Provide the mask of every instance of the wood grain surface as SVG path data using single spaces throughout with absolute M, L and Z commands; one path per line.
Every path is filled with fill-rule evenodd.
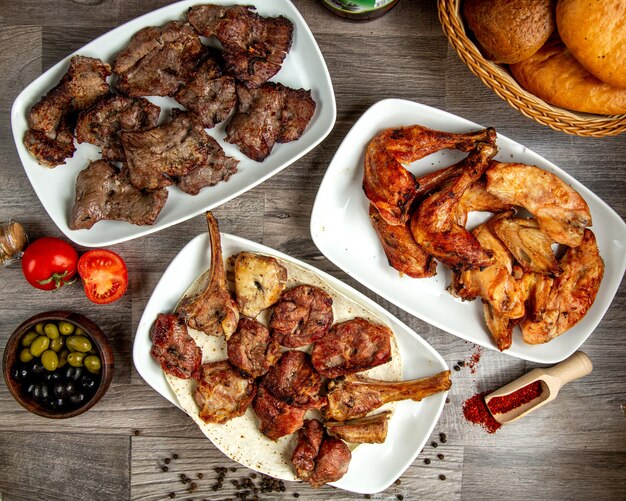
M 626 136 L 594 140 L 562 134 L 533 122 L 509 107 L 472 75 L 449 46 L 438 24 L 435 1 L 402 0 L 388 15 L 368 23 L 354 23 L 331 15 L 316 0 L 293 0 L 315 36 L 329 68 L 335 90 L 338 114 L 335 127 L 321 145 L 267 182 L 214 210 L 223 231 L 263 243 L 327 271 L 380 303 L 428 341 L 452 365 L 480 353 L 479 363 L 454 372 L 450 398 L 428 444 L 412 465 L 392 487 L 372 499 L 520 499 L 624 499 L 626 495 L 626 288 L 622 284 L 607 314 L 583 347 L 595 365 L 592 374 L 564 388 L 555 402 L 491 436 L 463 419 L 462 402 L 477 392 L 499 387 L 537 365 L 472 345 L 407 314 L 361 286 L 322 256 L 310 238 L 309 219 L 316 192 L 330 160 L 349 129 L 366 109 L 382 98 L 403 98 L 434 106 L 487 126 L 523 144 L 560 166 L 606 201 L 622 218 L 626 212 Z M 55 500 L 169 499 L 171 492 L 179 499 L 234 499 L 239 491 L 233 482 L 251 478 L 259 490 L 261 477 L 229 460 L 208 441 L 186 416 L 155 392 L 134 370 L 131 354 L 133 338 L 140 316 L 154 287 L 169 262 L 189 240 L 206 229 L 204 218 L 200 216 L 171 228 L 113 247 L 127 261 L 131 285 L 125 297 L 113 305 L 97 306 L 89 303 L 78 284 L 54 294 L 35 290 L 23 279 L 19 265 L 0 269 L 0 348 L 21 321 L 40 311 L 66 309 L 80 312 L 95 321 L 109 335 L 115 351 L 115 375 L 108 393 L 92 410 L 78 417 L 58 422 L 27 413 L 13 400 L 4 384 L 0 384 L 0 500 L 5 501 L 38 499 Z M 62 236 L 39 202 L 21 166 L 10 131 L 10 111 L 13 100 L 26 85 L 61 58 L 109 29 L 169 2 L 161 0 L 21 0 L 0 2 L 0 220 L 17 219 L 24 225 L 31 239 L 47 235 Z M 317 490 L 287 481 L 284 492 L 257 492 L 258 499 L 351 500 L 365 497 L 327 487 Z M 221 490 L 213 490 L 217 478 L 216 467 L 230 467 Z M 440 433 L 446 433 L 446 443 L 440 443 Z

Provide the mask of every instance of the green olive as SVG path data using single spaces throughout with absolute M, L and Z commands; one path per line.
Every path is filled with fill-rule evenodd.
M 35 325 L 35 330 L 38 334 L 43 335 L 45 334 L 44 329 L 44 325 L 43 323 L 39 323 Z
M 29 348 L 30 352 L 33 356 L 37 357 L 41 356 L 42 353 L 49 348 L 50 343 L 50 339 L 46 336 L 38 336 L 32 343 Z
M 62 335 L 69 335 L 75 332 L 75 327 L 72 323 L 64 321 L 60 321 L 58 327 L 59 330 Z
M 65 339 L 62 337 L 61 337 L 51 340 L 50 345 L 50 349 L 57 353 L 61 351 L 61 350 L 65 345 Z
M 20 351 L 19 356 L 19 360 L 24 363 L 26 363 L 30 361 L 34 358 L 29 349 L 28 348 L 24 348 Z
M 67 363 L 67 358 L 70 352 L 66 349 L 64 349 L 59 353 L 58 357 L 59 361 L 58 368 L 60 368 L 66 365 Z
M 67 363 L 74 367 L 79 367 L 83 365 L 84 357 L 85 359 L 85 354 L 81 352 L 73 351 L 67 355 Z
M 75 328 L 74 334 L 78 336 L 85 336 L 86 334 L 86 333 L 82 328 L 78 327 Z
M 21 341 L 22 346 L 27 347 L 29 347 L 32 343 L 38 336 L 37 332 L 33 331 L 29 331 L 28 333 L 24 335 Z
M 57 353 L 51 350 L 47 350 L 42 353 L 41 358 L 41 362 L 44 368 L 49 371 L 54 371 L 58 367 L 59 361 Z
M 50 323 L 49 323 L 44 326 L 44 331 L 47 337 L 51 339 L 55 339 L 59 337 L 59 330 L 56 324 Z
M 87 370 L 92 373 L 96 374 L 100 372 L 101 366 L 101 362 L 99 357 L 94 355 L 90 355 L 84 358 L 84 365 Z
M 88 338 L 84 336 L 72 335 L 67 338 L 66 343 L 67 347 L 72 351 L 77 351 L 81 352 L 86 353 L 90 351 L 92 347 L 92 343 Z

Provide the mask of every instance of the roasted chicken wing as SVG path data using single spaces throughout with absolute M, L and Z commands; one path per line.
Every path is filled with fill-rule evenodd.
M 255 319 L 260 312 L 276 303 L 285 289 L 288 275 L 286 268 L 279 263 L 275 258 L 247 252 L 242 252 L 237 255 L 234 267 L 236 296 L 238 305 L 242 314 Z
M 588 205 L 576 191 L 555 175 L 535 166 L 517 163 L 507 163 L 493 162 L 487 172 L 487 191 L 507 203 L 524 207 L 536 217 L 540 228 L 556 242 L 572 247 L 576 247 L 581 244 L 585 228 L 591 225 L 592 221 Z
M 487 168 L 489 161 L 496 153 L 496 147 L 485 143 L 480 143 L 468 156 L 464 161 L 465 167 L 462 173 L 439 191 L 428 197 L 423 201 L 411 219 L 410 228 L 416 242 L 427 252 L 447 265 L 454 269 L 464 269 L 481 268 L 492 264 L 492 260 L 480 245 L 476 238 L 462 226 L 458 224 L 458 209 L 459 203 L 464 193 L 474 182 L 480 178 Z
M 325 418 L 329 420 L 342 421 L 363 417 L 370 412 L 389 402 L 411 399 L 415 401 L 419 401 L 428 396 L 443 391 L 447 391 L 451 386 L 450 371 L 444 371 L 432 376 L 406 381 L 394 382 L 382 381 L 355 376 L 350 376 L 328 383 L 328 406 L 323 409 Z
M 209 335 L 217 336 L 224 335 L 227 339 L 236 331 L 239 318 L 239 311 L 236 303 L 232 298 L 228 289 L 222 255 L 221 242 L 218 224 L 211 212 L 207 212 L 206 216 L 211 244 L 211 262 L 209 282 L 205 290 L 193 297 L 182 299 L 178 311 L 179 315 L 184 319 L 189 327 L 202 331 Z
M 466 134 L 456 134 L 432 130 L 419 125 L 384 130 L 374 137 L 367 147 L 364 167 L 363 188 L 366 196 L 377 208 L 388 223 L 394 225 L 406 223 L 410 216 L 409 211 L 412 203 L 419 192 L 419 185 L 414 175 L 403 166 L 442 149 L 452 148 L 470 152 L 478 143 L 495 144 L 495 130 L 491 128 Z

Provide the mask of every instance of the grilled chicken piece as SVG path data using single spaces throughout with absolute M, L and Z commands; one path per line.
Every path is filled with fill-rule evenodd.
M 144 98 L 132 98 L 120 95 L 111 95 L 100 100 L 87 110 L 82 111 L 79 115 L 76 127 L 76 137 L 79 143 L 87 142 L 102 148 L 102 159 L 110 161 L 125 161 L 125 156 L 119 135 L 121 131 L 143 131 L 157 126 L 161 109 Z
M 134 34 L 127 46 L 118 53 L 113 64 L 113 69 L 118 78 L 116 86 L 119 91 L 130 96 L 172 96 L 191 76 L 206 50 L 202 44 L 199 37 L 189 24 L 179 21 L 171 21 L 160 27 L 146 27 Z
M 43 132 L 51 139 L 55 138 L 60 125 L 68 113 L 86 109 L 103 96 L 109 93 L 110 89 L 106 79 L 111 73 L 110 66 L 98 59 L 82 56 L 75 56 L 71 58 L 69 68 L 57 86 L 52 89 L 37 103 L 31 109 L 28 116 L 29 129 Z
M 282 400 L 276 397 L 261 383 L 252 405 L 255 412 L 260 421 L 259 426 L 260 432 L 272 440 L 277 440 L 281 437 L 293 433 L 303 426 L 306 409 L 289 405 Z
M 357 317 L 342 323 L 335 324 L 325 336 L 315 344 L 311 353 L 312 362 L 317 371 L 324 376 L 331 378 L 363 371 L 384 364 L 391 360 L 391 348 L 390 339 L 393 333 L 387 326 L 373 323 L 363 318 Z
M 324 422 L 327 431 L 330 435 L 350 443 L 384 443 L 388 430 L 388 422 L 391 415 L 391 411 L 386 411 L 381 413 L 343 422 L 331 421 Z
M 150 352 L 152 356 L 160 365 L 165 373 L 179 378 L 188 379 L 195 377 L 201 364 L 202 352 L 193 339 L 188 333 L 187 328 L 180 318 L 175 315 L 161 313 L 157 317 L 150 334 L 153 345 Z
M 222 254 L 220 233 L 217 221 L 209 210 L 206 214 L 211 247 L 211 262 L 209 282 L 205 290 L 193 297 L 182 299 L 178 311 L 179 315 L 183 318 L 189 327 L 202 331 L 208 335 L 219 336 L 224 335 L 227 341 L 236 330 L 239 319 L 239 311 L 228 290 Z
M 454 269 L 469 269 L 486 267 L 492 264 L 492 260 L 473 235 L 457 222 L 459 203 L 465 191 L 482 176 L 489 164 L 489 160 L 496 154 L 496 147 L 486 143 L 482 143 L 472 150 L 464 161 L 465 167 L 462 173 L 445 187 L 424 200 L 412 217 L 410 227 L 413 236 L 418 244 L 427 252 L 447 265 Z
M 73 118 L 68 115 L 62 118 L 56 130 L 52 133 L 46 133 L 38 130 L 28 129 L 24 136 L 23 141 L 25 147 L 30 154 L 37 160 L 39 164 L 52 168 L 64 163 L 67 158 L 71 158 L 76 150 L 74 143 L 73 127 Z
M 493 162 L 487 172 L 487 191 L 496 196 L 506 203 L 522 206 L 535 216 L 541 229 L 556 242 L 572 247 L 576 247 L 581 244 L 585 228 L 593 224 L 588 205 L 576 191 L 555 175 L 535 166 L 517 163 L 507 163 Z
M 426 397 L 442 391 L 447 391 L 451 386 L 450 371 L 444 371 L 432 376 L 412 380 L 396 382 L 381 381 L 357 376 L 348 376 L 343 379 L 329 382 L 328 387 L 328 406 L 323 409 L 324 416 L 327 420 L 344 421 L 363 417 L 370 412 L 389 402 L 411 399 L 415 401 L 419 401 Z
M 481 178 L 469 186 L 464 192 L 459 201 L 457 208 L 457 223 L 461 226 L 465 226 L 467 221 L 467 217 L 470 212 L 479 211 L 497 213 L 512 210 L 513 206 L 505 203 L 495 196 L 489 193 L 486 188 L 486 180 Z
M 137 189 L 129 182 L 126 171 L 119 172 L 113 165 L 101 160 L 92 163 L 77 175 L 75 201 L 72 208 L 69 226 L 72 230 L 91 228 L 94 224 L 101 220 L 111 220 L 124 221 L 138 225 L 150 225 L 154 223 L 167 200 L 168 191 L 164 189 L 146 191 Z
M 264 387 L 276 397 L 289 405 L 305 409 L 320 408 L 327 403 L 320 393 L 322 383 L 321 377 L 316 371 L 311 362 L 311 357 L 305 352 L 293 350 L 283 353 L 279 360 L 268 372 L 263 380 Z
M 199 383 L 193 395 L 196 403 L 200 407 L 199 417 L 206 423 L 224 423 L 232 419 L 243 415 L 255 396 L 257 388 L 254 378 L 244 377 L 229 361 L 225 360 L 201 365 Z
M 311 285 L 298 285 L 284 292 L 274 307 L 270 320 L 270 331 L 282 346 L 293 348 L 301 347 L 314 342 L 322 338 L 333 323 L 332 299 L 326 292 L 319 288 Z
M 363 189 L 367 197 L 377 208 L 385 221 L 392 225 L 405 224 L 410 217 L 410 209 L 413 201 L 420 192 L 419 185 L 414 176 L 403 166 L 443 149 L 452 148 L 468 152 L 479 143 L 495 144 L 496 134 L 492 128 L 466 134 L 456 134 L 432 130 L 418 125 L 407 127 L 385 129 L 372 139 L 366 150 L 363 183 Z M 425 178 L 435 184 L 440 181 L 439 174 Z
M 191 111 L 197 114 L 205 127 L 210 128 L 226 119 L 236 103 L 235 78 L 231 75 L 223 75 L 220 66 L 215 58 L 209 56 L 198 68 L 192 78 L 174 94 L 174 99 Z
M 553 242 L 551 238 L 541 230 L 537 221 L 533 219 L 523 219 L 517 218 L 513 219 L 503 218 L 493 222 L 493 229 L 498 238 L 503 242 L 516 259 L 525 272 L 534 272 L 554 277 L 561 273 L 556 257 L 551 247 Z
M 526 319 L 521 323 L 521 327 L 524 341 L 530 344 L 538 344 L 547 342 L 563 333 L 572 327 L 583 318 L 595 300 L 604 272 L 604 263 L 599 254 L 595 237 L 591 230 L 585 228 L 581 244 L 577 247 L 567 249 L 559 263 L 563 271 L 559 277 L 554 279 L 545 304 L 545 309 L 542 315 L 535 312 L 533 316 Z
M 239 320 L 236 332 L 227 340 L 227 349 L 229 361 L 244 372 L 252 377 L 259 377 L 267 373 L 267 372 L 281 356 L 280 347 L 277 341 L 270 338 L 268 329 L 262 323 L 242 316 Z
M 240 6 L 197 5 L 190 8 L 187 14 L 188 20 L 198 33 L 206 37 L 215 36 L 222 45 L 227 66 L 227 71 L 250 87 L 257 87 L 267 81 L 278 72 L 291 46 L 294 28 L 292 22 L 283 16 L 268 18 L 260 16 L 253 11 L 254 7 Z
M 298 431 L 298 441 L 291 458 L 292 463 L 299 478 L 307 482 L 314 488 L 321 487 L 327 483 L 336 481 L 343 477 L 348 470 L 351 457 L 351 452 L 345 443 L 326 434 L 323 425 L 316 419 L 305 421 L 304 426 Z
M 370 220 L 378 236 L 388 261 L 389 265 L 400 272 L 413 278 L 424 278 L 436 275 L 436 268 L 437 264 L 427 252 L 416 243 L 407 225 L 390 225 L 384 220 L 374 205 L 370 204 L 369 214 Z
M 286 286 L 287 278 L 287 270 L 275 258 L 247 252 L 240 252 L 237 256 L 234 267 L 236 296 L 238 305 L 242 314 L 255 319 L 260 312 L 276 303 Z

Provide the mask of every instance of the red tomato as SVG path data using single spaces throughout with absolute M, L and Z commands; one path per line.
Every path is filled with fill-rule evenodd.
M 67 242 L 54 237 L 45 237 L 37 240 L 27 246 L 21 261 L 24 276 L 31 285 L 41 290 L 55 290 L 73 281 L 76 271 L 78 256 L 76 250 Z
M 128 284 L 128 275 L 126 266 L 123 260 L 119 255 L 112 251 L 104 249 L 97 249 L 89 251 L 82 255 L 78 263 L 78 272 L 83 281 L 85 293 L 90 301 L 99 304 L 111 303 L 119 299 L 126 292 Z

